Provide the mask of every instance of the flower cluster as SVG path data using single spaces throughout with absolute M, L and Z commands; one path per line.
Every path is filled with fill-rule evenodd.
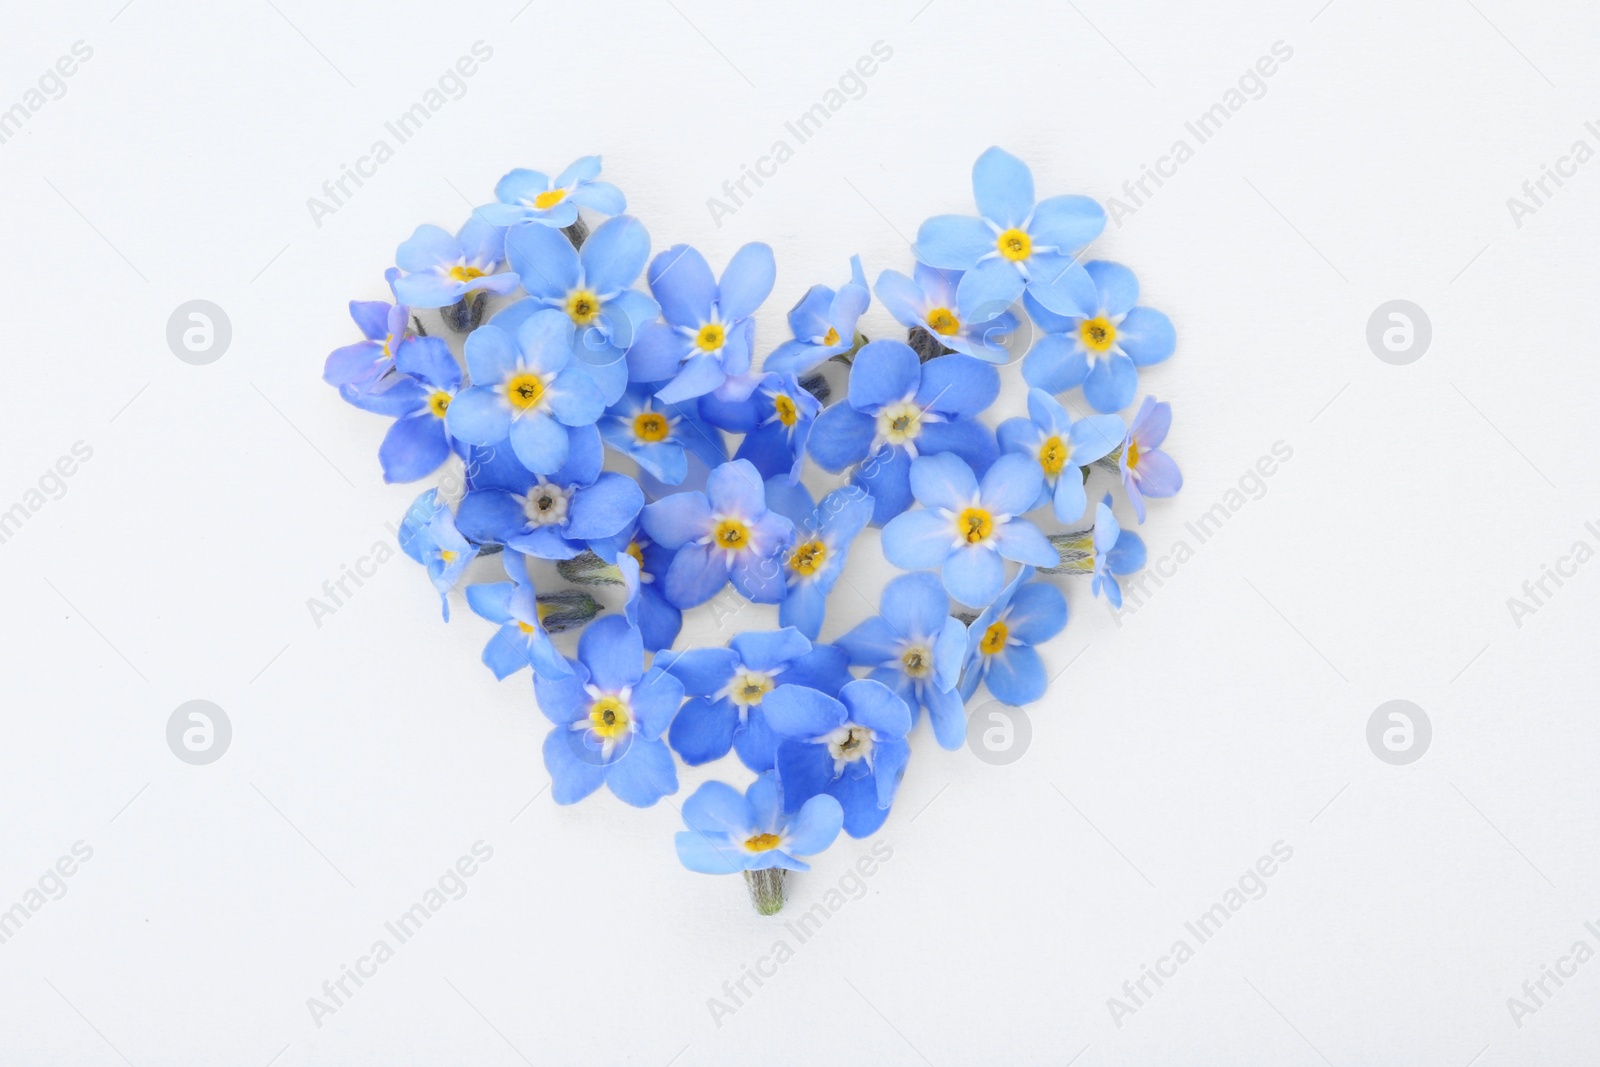
M 841 284 L 811 286 L 788 314 L 789 335 L 759 357 L 756 320 L 777 279 L 772 248 L 747 243 L 716 273 L 701 252 L 681 243 L 652 255 L 649 234 L 591 156 L 555 175 L 514 169 L 456 232 L 425 224 L 399 246 L 386 276 L 392 301 L 351 302 L 361 339 L 330 354 L 323 377 L 352 405 L 394 420 L 377 451 L 386 482 L 441 478 L 409 507 L 398 535 L 404 552 L 425 567 L 447 618 L 454 590 L 489 625 L 482 661 L 500 679 L 530 668 L 535 703 L 551 725 L 542 748 L 556 803 L 574 804 L 604 787 L 628 805 L 649 806 L 679 790 L 678 771 L 734 758 L 749 774 L 745 788 L 707 780 L 683 803 L 677 854 L 690 871 L 745 874 L 763 911 L 772 910 L 774 880 L 845 835 L 870 836 L 888 819 L 927 711 L 927 731 L 944 750 L 964 746 L 968 706 L 980 687 L 1000 703 L 1021 706 L 1043 698 L 1051 680 L 1038 648 L 1067 625 L 1068 604 L 1054 576 L 1085 574 L 1091 593 L 1121 607 L 1120 578 L 1144 565 L 1144 543 L 1115 517 L 1116 491 L 1140 524 L 1148 501 L 1177 493 L 1182 475 L 1164 447 L 1172 409 L 1148 395 L 1134 408 L 1141 371 L 1168 358 L 1176 341 L 1170 320 L 1144 305 L 1128 268 L 1078 255 L 1103 230 L 1104 212 L 1087 196 L 1035 197 L 1032 174 L 1017 157 L 991 147 L 972 168 L 978 216 L 938 215 L 921 225 L 909 272 L 883 270 L 870 288 L 858 257 Z M 828 612 L 858 540 L 902 573 L 882 584 L 876 615 L 847 628 Z M 767 630 L 742 624 L 721 647 L 678 647 L 687 611 L 733 603 L 776 607 Z M 991 415 L 1021 337 L 1034 335 L 1015 385 L 1026 414 Z M 874 294 L 905 335 L 869 340 L 861 331 Z M 1090 509 L 1090 476 L 1106 478 L 1112 488 Z

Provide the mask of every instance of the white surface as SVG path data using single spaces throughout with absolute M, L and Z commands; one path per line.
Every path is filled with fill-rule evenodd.
M 1505 601 L 1593 531 L 1597 163 L 1583 168 L 1519 229 L 1504 203 L 1600 119 L 1593 47 L 1600 16 L 1582 3 L 1473 0 L 1117 5 L 934 1 L 757 5 L 691 0 L 570 7 L 506 0 L 472 5 L 102 2 L 5 6 L 0 109 L 81 39 L 94 55 L 0 152 L 0 265 L 9 363 L 0 508 L 11 506 L 78 440 L 94 454 L 0 551 L 7 715 L 0 761 L 0 907 L 8 907 L 80 839 L 94 855 L 0 952 L 0 1062 L 7 1064 L 828 1064 L 1566 1064 L 1587 1060 L 1600 1037 L 1600 963 L 1587 963 L 1518 1028 L 1505 1003 L 1600 921 L 1594 639 L 1600 564 L 1588 564 L 1518 628 Z M 1294 456 L 1121 627 L 1074 585 L 1072 626 L 1045 653 L 1062 677 L 1034 713 L 1032 750 L 1008 768 L 921 743 L 885 831 L 894 856 L 808 943 L 750 911 L 739 882 L 686 874 L 672 856 L 673 804 L 635 812 L 603 794 L 571 810 L 534 797 L 547 783 L 527 674 L 498 685 L 476 660 L 489 627 L 463 608 L 446 627 L 420 570 L 392 561 L 318 629 L 305 602 L 380 540 L 418 488 L 382 486 L 374 455 L 384 423 L 347 407 L 317 379 L 326 352 L 354 338 L 344 301 L 379 296 L 394 246 L 423 220 L 454 226 L 512 165 L 554 168 L 597 150 L 659 247 L 689 240 L 719 266 L 745 240 L 773 243 L 780 277 L 760 322 L 767 347 L 805 286 L 911 263 L 904 239 L 927 214 L 970 210 L 970 162 L 993 142 L 1029 159 L 1041 191 L 1115 195 L 1281 39 L 1294 57 L 1143 207 L 1093 248 L 1130 266 L 1179 327 L 1179 354 L 1144 381 L 1177 409 L 1171 445 L 1188 483 L 1142 530 L 1158 556 L 1280 440 Z M 704 204 L 881 39 L 894 57 L 747 205 L 715 228 Z M 494 58 L 338 212 L 315 227 L 305 204 L 479 39 Z M 480 839 L 494 855 L 434 919 L 319 1029 L 307 1002 Z M 1106 1006 L 1279 840 L 1294 857 L 1120 1029 Z M 1412 699 L 1432 717 L 1432 750 L 1408 768 L 1380 763 L 1364 741 L 1368 715 L 1392 698 Z M 215 365 L 182 364 L 164 342 L 168 314 L 193 297 L 225 307 L 235 338 Z M 215 700 L 233 720 L 232 749 L 206 768 L 179 763 L 163 736 L 176 705 Z M 1401 297 L 1432 316 L 1433 347 L 1409 367 L 1380 363 L 1364 341 L 1371 310 Z M 795 953 L 737 1013 L 716 1025 L 707 1004 L 784 938 Z M 795 915 L 836 885 L 868 844 L 844 840 L 793 886 Z M 875 592 L 883 579 L 865 542 L 851 574 Z

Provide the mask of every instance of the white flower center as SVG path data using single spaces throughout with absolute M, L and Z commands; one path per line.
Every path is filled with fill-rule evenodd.
M 524 514 L 532 526 L 562 525 L 567 519 L 570 491 L 562 487 L 541 480 L 523 499 Z
M 852 723 L 847 723 L 817 740 L 825 742 L 834 761 L 836 775 L 846 764 L 864 759 L 871 765 L 872 750 L 874 743 L 871 732 L 868 728 Z

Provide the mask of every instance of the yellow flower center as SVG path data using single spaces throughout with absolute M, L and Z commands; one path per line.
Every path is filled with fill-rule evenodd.
M 561 203 L 566 198 L 566 191 L 562 189 L 554 189 L 537 194 L 532 203 L 537 210 L 547 210 Z
M 663 414 L 655 412 L 642 412 L 633 419 L 633 430 L 637 438 L 644 442 L 655 443 L 665 440 L 670 432 L 670 425 L 668 420 Z
M 440 390 L 432 393 L 428 400 L 428 408 L 433 415 L 439 418 L 444 418 L 451 401 L 451 396 L 445 392 Z
M 587 290 L 575 290 L 569 294 L 566 304 L 566 311 L 575 325 L 584 326 L 591 324 L 600 312 L 601 302 L 597 294 Z
M 835 345 L 840 341 L 840 336 L 836 328 L 830 326 L 824 338 L 824 345 L 829 346 Z
M 450 550 L 440 550 L 440 559 L 446 563 L 452 563 L 460 556 L 457 552 Z
M 1014 228 L 1005 231 L 998 235 L 997 242 L 997 248 L 1003 257 L 1014 262 L 1027 259 L 1031 253 L 1031 238 L 1028 233 L 1020 229 Z
M 793 427 L 798 420 L 798 410 L 793 400 L 786 394 L 776 394 L 774 398 L 775 411 L 780 422 L 786 427 Z
M 631 541 L 625 550 L 626 554 L 632 557 L 639 566 L 642 572 L 645 566 L 642 548 L 637 541 Z
M 468 282 L 485 276 L 485 272 L 478 268 L 466 265 L 458 265 L 452 267 L 449 272 L 450 278 L 458 282 Z
M 1059 436 L 1051 436 L 1039 447 L 1038 460 L 1043 471 L 1047 475 L 1052 477 L 1060 474 L 1071 451 Z
M 724 328 L 720 323 L 708 323 L 701 327 L 696 337 L 696 345 L 704 352 L 715 352 L 724 346 L 726 336 Z
M 1008 628 L 1004 621 L 997 621 L 987 628 L 979 644 L 980 651 L 986 655 L 995 655 L 1005 647 L 1008 637 Z
M 713 533 L 713 540 L 718 547 L 730 551 L 742 550 L 748 546 L 750 532 L 748 526 L 742 521 L 732 518 L 725 518 L 717 523 Z
M 1088 350 L 1098 353 L 1104 353 L 1112 347 L 1116 340 L 1116 328 L 1106 317 L 1101 316 L 1082 321 L 1079 328 L 1081 341 Z
M 949 309 L 944 307 L 935 307 L 927 313 L 926 320 L 928 328 L 941 335 L 948 336 L 956 334 L 960 328 L 960 322 L 957 316 Z
M 528 410 L 538 405 L 542 398 L 545 390 L 544 382 L 537 374 L 530 372 L 523 372 L 512 376 L 506 383 L 505 388 L 507 397 L 513 407 L 519 410 Z
M 595 733 L 606 739 L 614 739 L 628 730 L 631 721 L 627 705 L 617 698 L 608 696 L 596 699 L 589 709 L 590 722 Z
M 976 507 L 970 507 L 963 510 L 959 515 L 956 522 L 958 533 L 968 544 L 978 544 L 988 540 L 993 531 L 993 519 L 989 511 Z
M 752 671 L 745 671 L 735 677 L 728 689 L 728 694 L 736 705 L 746 707 L 760 704 L 763 697 L 775 687 L 774 679 L 768 674 Z
M 1127 445 L 1125 453 L 1125 462 L 1128 468 L 1132 468 L 1137 466 L 1139 459 L 1139 449 L 1136 441 L 1130 440 Z
M 792 569 L 801 575 L 808 576 L 817 572 L 825 563 L 828 555 L 826 547 L 820 540 L 813 540 L 798 546 L 790 557 L 789 563 Z
M 516 626 L 523 635 L 530 635 L 536 632 L 536 627 L 524 621 L 516 620 Z
M 931 652 L 926 646 L 914 645 L 905 649 L 900 656 L 904 673 L 910 677 L 916 679 L 926 678 L 931 675 L 933 670 Z
M 779 836 L 769 833 L 761 833 L 750 837 L 744 843 L 744 847 L 751 852 L 762 852 L 772 850 L 778 847 L 780 840 Z
M 883 408 L 878 415 L 878 434 L 890 445 L 901 445 L 919 436 L 922 411 L 916 404 L 907 402 L 889 405 Z

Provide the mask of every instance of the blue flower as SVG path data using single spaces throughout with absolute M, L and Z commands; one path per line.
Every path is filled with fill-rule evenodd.
M 1132 402 L 1138 383 L 1138 368 L 1158 363 L 1173 355 L 1176 331 L 1165 314 L 1136 304 L 1139 291 L 1137 280 L 1129 268 L 1107 261 L 1091 261 L 1084 267 L 1093 284 L 1092 298 L 1078 309 L 1048 309 L 1029 296 L 1024 305 L 1045 335 L 1039 338 L 1023 360 L 1023 375 L 1028 384 L 1058 394 L 1081 385 L 1088 403 L 1102 413 L 1119 412 Z
M 552 796 L 558 804 L 572 804 L 590 795 L 603 783 L 620 799 L 633 806 L 647 807 L 679 788 L 673 758 L 662 738 L 683 700 L 683 685 L 659 668 L 644 669 L 644 652 L 639 632 L 620 616 L 606 616 L 589 625 L 580 638 L 573 674 L 560 679 L 535 678 L 535 695 L 541 710 L 555 725 L 543 745 L 544 762 L 552 777 Z
M 797 812 L 809 799 L 822 793 L 834 797 L 843 809 L 843 829 L 857 839 L 875 832 L 886 819 L 910 755 L 906 735 L 913 723 L 907 704 L 885 685 L 865 678 L 846 683 L 836 698 L 804 686 L 787 686 L 772 693 L 765 702 L 768 725 L 784 738 L 778 746 L 776 766 L 785 812 Z
M 749 460 L 766 480 L 781 474 L 798 484 L 805 454 L 805 445 L 822 405 L 811 393 L 803 388 L 792 373 L 767 373 L 749 396 L 738 400 L 723 399 L 713 394 L 700 397 L 699 408 L 704 420 L 724 430 L 744 435 L 734 458 Z
M 617 187 L 609 183 L 595 180 L 601 169 L 601 156 L 587 156 L 577 160 L 553 179 L 541 172 L 520 168 L 510 171 L 497 184 L 495 191 L 498 202 L 480 207 L 474 212 L 477 216 L 497 226 L 506 227 L 525 222 L 534 222 L 557 228 L 564 228 L 577 222 L 579 206 L 607 215 L 621 215 L 626 209 L 625 197 Z
M 733 747 L 746 767 L 758 772 L 773 768 L 777 740 L 762 711 L 766 698 L 785 687 L 799 684 L 833 695 L 851 680 L 845 654 L 830 645 L 815 646 L 796 629 L 788 627 L 772 632 L 744 632 L 734 637 L 727 648 L 704 648 L 662 653 L 656 663 L 682 682 L 689 699 L 674 722 L 669 735 L 670 744 L 688 766 L 697 766 L 722 757 Z
M 1031 457 L 1038 462 L 1044 481 L 1041 497 L 1032 505 L 1039 508 L 1048 500 L 1052 502 L 1055 518 L 1064 523 L 1077 522 L 1088 508 L 1081 469 L 1115 450 L 1123 438 L 1124 427 L 1119 417 L 1112 415 L 1089 416 L 1074 422 L 1063 406 L 1045 391 L 1036 388 L 1030 390 L 1027 403 L 1030 418 L 1008 418 L 996 431 L 1002 450 Z
M 784 570 L 787 592 L 779 607 L 779 624 L 795 627 L 812 640 L 816 640 L 825 617 L 827 601 L 844 568 L 851 544 L 870 520 L 873 508 L 872 498 L 854 486 L 837 489 L 830 493 L 797 524 L 795 545 L 786 558 Z M 801 486 L 795 486 L 797 493 L 803 495 L 806 508 L 810 506 L 809 496 Z M 769 500 L 774 492 L 769 484 Z
M 1164 442 L 1170 428 L 1171 418 L 1171 405 L 1146 396 L 1130 425 L 1122 448 L 1119 465 L 1122 482 L 1140 523 L 1146 519 L 1144 498 L 1162 498 L 1174 496 L 1182 488 L 1182 474 L 1173 459 L 1158 447 Z
M 578 332 L 578 347 L 582 361 L 592 365 L 620 362 L 642 326 L 655 320 L 660 310 L 654 299 L 631 287 L 645 266 L 649 251 L 649 235 L 637 219 L 620 215 L 599 225 L 577 250 L 559 229 L 546 226 L 518 226 L 505 236 L 506 255 L 528 294 L 539 306 L 554 308 L 566 314 Z
M 641 526 L 657 544 L 676 553 L 662 583 L 666 599 L 682 610 L 710 600 L 730 579 L 743 597 L 759 603 L 777 603 L 785 591 L 780 556 L 792 543 L 794 529 L 792 521 L 768 509 L 763 481 L 753 465 L 744 460 L 735 460 L 716 467 L 708 477 L 706 490 L 677 493 L 646 505 L 641 513 Z
M 358 392 L 364 391 L 393 369 L 395 353 L 411 335 L 408 326 L 410 309 L 403 305 L 394 305 L 381 301 L 351 301 L 349 307 L 351 316 L 364 335 L 365 340 L 337 349 L 327 357 L 323 378 L 328 384 Z
M 947 349 L 996 363 L 1005 362 L 1010 356 L 1001 341 L 1018 326 L 1018 318 L 1009 310 L 1010 304 L 990 303 L 980 306 L 970 304 L 976 290 L 968 289 L 965 304 L 958 294 L 963 271 L 936 268 L 918 262 L 911 278 L 892 270 L 883 271 L 876 282 L 875 292 L 883 306 L 903 325 L 911 329 L 922 328 Z
M 1096 507 L 1096 518 L 1092 536 L 1093 550 L 1091 592 L 1098 597 L 1103 593 L 1114 608 L 1120 609 L 1122 602 L 1122 592 L 1116 577 L 1132 573 L 1143 567 L 1146 559 L 1146 547 L 1137 533 L 1122 530 L 1112 511 L 1110 494 Z
M 880 598 L 880 615 L 864 621 L 838 640 L 837 645 L 849 655 L 852 665 L 872 668 L 870 677 L 894 690 L 918 718 L 922 708 L 927 707 L 934 732 L 941 746 L 951 750 L 963 744 L 966 726 L 963 702 L 956 690 L 967 641 L 966 628 L 949 613 L 949 599 L 938 579 L 932 574 L 921 572 L 902 575 L 887 583 Z
M 500 680 L 530 665 L 538 676 L 563 677 L 573 674 L 570 664 L 555 648 L 542 624 L 535 586 L 528 572 L 526 561 L 521 553 L 509 550 L 502 553 L 503 566 L 512 581 L 469 585 L 464 592 L 473 612 L 501 626 L 485 645 L 482 660 Z
M 1035 570 L 1024 566 L 997 599 L 974 620 L 967 630 L 967 651 L 960 688 L 962 699 L 970 699 L 980 682 L 986 682 L 990 693 L 1003 704 L 1022 707 L 1043 697 L 1049 682 L 1036 646 L 1060 633 L 1068 621 L 1068 608 L 1064 597 L 1057 587 L 1043 581 L 1030 581 Z
M 675 554 L 651 542 L 638 526 L 635 518 L 619 533 L 608 538 L 589 541 L 590 549 L 603 559 L 616 565 L 620 570 L 626 591 L 625 616 L 640 630 L 645 648 L 653 652 L 670 648 L 681 629 L 683 613 L 665 599 L 661 591 L 662 580 Z
M 807 444 L 811 455 L 825 469 L 836 473 L 853 464 L 862 463 L 852 474 L 852 482 L 867 490 L 875 500 L 873 523 L 880 526 L 905 510 L 911 502 L 910 473 L 912 460 L 920 454 L 952 452 L 980 471 L 993 462 L 998 451 L 992 431 L 974 418 L 998 396 L 999 376 L 995 368 L 967 355 L 946 355 L 921 363 L 913 349 L 901 341 L 879 340 L 860 348 L 852 366 L 846 402 L 834 403 L 820 415 Z
M 441 308 L 454 304 L 465 296 L 482 290 L 502 296 L 516 289 L 519 283 L 517 274 L 508 270 L 505 262 L 504 235 L 500 229 L 476 218 L 467 221 L 456 236 L 437 226 L 420 225 L 410 238 L 396 249 L 396 263 L 402 273 L 391 278 L 393 290 L 400 303 L 420 308 Z
M 1060 555 L 1034 524 L 1016 517 L 1031 508 L 1042 493 L 1043 477 L 1037 461 L 1012 453 L 997 459 L 980 483 L 968 465 L 952 454 L 917 458 L 910 475 L 912 491 L 924 508 L 899 515 L 885 527 L 882 540 L 885 557 L 896 566 L 909 571 L 939 567 L 945 588 L 954 599 L 969 606 L 982 607 L 990 603 L 1005 586 L 1005 559 L 1035 566 L 1058 566 Z
M 688 474 L 688 453 L 693 452 L 710 468 L 728 460 L 720 433 L 704 424 L 694 403 L 675 405 L 662 403 L 646 385 L 630 385 L 620 401 L 610 407 L 599 422 L 600 433 L 608 445 L 633 459 L 641 468 L 666 485 L 680 485 Z
M 604 397 L 592 377 L 573 361 L 570 322 L 565 314 L 553 310 L 533 313 L 513 335 L 490 323 L 470 333 L 465 344 L 465 360 L 473 383 L 448 407 L 447 424 L 452 435 L 473 445 L 494 445 L 508 438 L 520 462 L 536 473 L 547 474 L 566 464 L 570 447 L 568 427 L 590 427 L 604 410 Z
M 734 788 L 717 780 L 704 783 L 685 801 L 682 812 L 687 830 L 675 834 L 676 851 L 685 867 L 698 873 L 721 874 L 775 868 L 806 872 L 811 867 L 798 857 L 815 855 L 825 850 L 836 840 L 844 815 L 839 803 L 827 794 L 810 798 L 793 814 L 783 813 L 781 790 L 773 773 L 759 776 L 742 795 Z
M 464 534 L 478 543 L 493 542 L 546 559 L 568 559 L 580 554 L 588 544 L 603 543 L 625 529 L 638 515 L 645 499 L 635 480 L 617 472 L 602 472 L 603 452 L 598 432 L 591 427 L 575 434 L 567 463 L 547 477 L 534 475 L 519 464 L 498 459 L 478 466 L 469 482 L 469 490 L 458 511 L 457 524 Z
M 357 405 L 396 417 L 380 446 L 378 455 L 386 483 L 408 482 L 420 479 L 435 471 L 451 454 L 452 442 L 447 425 L 447 413 L 462 384 L 460 368 L 443 339 L 419 336 L 403 343 L 394 361 L 397 374 L 380 389 L 363 394 Z
M 798 375 L 854 347 L 857 322 L 870 304 L 870 296 L 858 255 L 851 259 L 852 279 L 835 291 L 823 285 L 814 285 L 787 315 L 793 339 L 782 344 L 762 364 L 765 372 Z
M 1074 255 L 1103 231 L 1106 213 L 1092 199 L 1082 196 L 1057 196 L 1035 203 L 1032 175 L 1024 162 L 994 146 L 980 156 L 973 166 L 973 189 L 981 218 L 951 215 L 935 216 L 922 223 L 914 250 L 919 260 L 933 267 L 965 271 L 958 287 L 958 303 L 969 308 L 1008 308 L 1026 289 L 1043 305 L 1064 314 L 1075 313 L 1092 299 L 1094 285 Z
M 406 513 L 398 533 L 399 545 L 407 556 L 426 567 L 430 580 L 440 595 L 443 619 L 449 620 L 449 606 L 447 596 L 472 560 L 477 556 L 479 549 L 458 532 L 452 512 L 439 498 L 438 489 L 429 489 L 417 497 Z
M 635 382 L 667 382 L 657 393 L 666 402 L 676 402 L 704 395 L 723 386 L 730 378 L 748 382 L 754 322 L 751 317 L 770 292 L 776 275 L 771 246 L 753 242 L 738 249 L 717 281 L 702 254 L 682 243 L 659 253 L 651 262 L 646 276 L 665 321 L 644 324 L 627 354 L 630 377 Z M 734 390 L 737 395 L 747 394 L 748 388 Z

